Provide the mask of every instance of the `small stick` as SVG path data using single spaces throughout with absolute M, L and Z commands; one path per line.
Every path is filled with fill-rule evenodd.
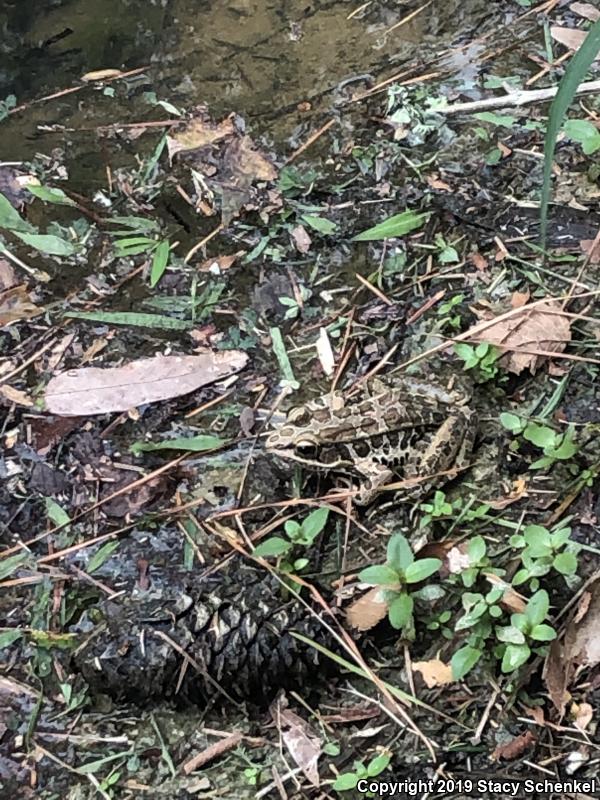
M 189 263 L 190 259 L 194 256 L 196 252 L 222 231 L 226 226 L 222 223 L 215 229 L 189 250 L 184 259 L 184 263 Z
M 317 131 L 309 137 L 310 138 L 285 160 L 286 165 L 290 163 L 294 160 L 317 140 L 322 135 L 335 124 L 336 120 L 335 119 L 331 119 Z
M 524 106 L 553 99 L 558 91 L 558 86 L 545 89 L 535 90 L 519 90 L 502 96 L 489 98 L 479 101 L 474 101 L 459 103 L 436 109 L 436 113 L 447 115 L 459 113 L 469 113 L 482 110 Z M 584 82 L 578 86 L 576 93 L 578 95 L 600 92 L 600 80 Z
M 428 0 L 424 5 L 410 13 L 392 26 L 384 31 L 384 35 L 385 35 L 406 24 L 418 15 L 432 4 L 433 0 Z

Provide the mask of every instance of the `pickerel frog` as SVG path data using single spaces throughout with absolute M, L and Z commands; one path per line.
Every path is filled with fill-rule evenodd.
M 313 469 L 349 475 L 360 480 L 355 500 L 360 506 L 370 503 L 385 484 L 397 481 L 406 482 L 397 495 L 398 499 L 407 500 L 422 496 L 451 477 L 442 473 L 465 466 L 473 446 L 476 426 L 473 412 L 467 408 L 468 396 L 459 392 L 447 390 L 440 386 L 412 379 L 388 379 L 372 379 L 359 394 L 346 401 L 338 394 L 325 395 L 289 412 L 285 421 L 277 426 L 267 439 L 267 450 L 283 458 L 292 460 Z

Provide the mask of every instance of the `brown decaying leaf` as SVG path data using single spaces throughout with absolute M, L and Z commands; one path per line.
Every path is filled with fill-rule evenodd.
M 584 614 L 576 613 L 577 622 L 570 626 L 565 637 L 565 647 L 569 649 L 571 657 L 576 664 L 588 667 L 592 667 L 600 663 L 600 579 L 590 587 L 590 598 L 581 598 L 587 607 Z
M 523 613 L 526 606 L 526 598 L 521 595 L 501 578 L 494 574 L 486 572 L 484 576 L 493 587 L 504 586 L 504 593 L 500 600 L 500 604 L 504 609 L 510 613 Z
M 30 296 L 24 285 L 18 285 L 0 293 L 0 327 L 3 327 L 15 321 L 31 318 L 42 313 L 44 309 L 35 305 L 31 300 Z
M 318 767 L 318 760 L 322 752 L 322 741 L 306 721 L 287 707 L 287 700 L 282 693 L 271 706 L 270 711 L 272 717 L 279 730 L 283 741 L 293 760 L 300 768 L 306 777 L 313 786 L 319 787 L 320 781 Z
M 501 361 L 508 371 L 519 374 L 528 367 L 532 374 L 548 356 L 536 355 L 536 351 L 555 352 L 563 352 L 567 343 L 571 340 L 570 321 L 561 311 L 560 304 L 554 301 L 550 301 L 530 308 L 524 306 L 521 313 L 502 319 L 480 331 L 475 330 L 470 341 L 485 342 L 495 345 L 506 352 Z
M 309 252 L 312 244 L 312 240 L 308 233 L 303 225 L 299 224 L 293 228 L 290 234 L 294 242 L 297 251 L 302 254 L 305 254 Z
M 453 682 L 452 669 L 451 665 L 445 663 L 438 658 L 427 661 L 419 662 L 413 662 L 412 666 L 413 672 L 419 672 L 428 688 L 445 685 Z
M 536 742 L 536 736 L 529 730 L 522 734 L 503 744 L 497 746 L 491 756 L 492 761 L 506 760 L 511 761 L 517 758 L 527 749 Z
M 15 286 L 18 282 L 15 272 L 9 261 L 0 257 L 0 293 L 1 293 Z
M 600 20 L 600 10 L 591 3 L 583 2 L 573 2 L 569 7 L 571 11 L 593 22 Z
M 209 117 L 205 108 L 200 108 L 197 116 L 184 126 L 167 136 L 167 147 L 170 161 L 177 152 L 186 152 L 199 149 L 216 143 L 227 137 L 232 136 L 236 130 L 234 122 L 236 114 L 231 114 L 223 120 L 217 123 L 213 122 Z
M 13 403 L 19 406 L 23 406 L 29 408 L 35 405 L 34 400 L 24 392 L 8 385 L 2 385 L 0 388 L 0 396 L 12 404 Z
M 45 391 L 46 408 L 51 413 L 63 416 L 76 416 L 126 411 L 130 408 L 183 395 L 241 370 L 247 363 L 248 355 L 240 351 L 214 351 L 207 349 L 195 356 L 160 356 L 134 361 L 122 366 L 104 368 L 86 367 L 61 373 L 50 380 Z
M 550 32 L 553 39 L 571 50 L 576 51 L 580 48 L 587 36 L 587 32 L 586 31 L 558 26 L 551 26 Z M 596 60 L 600 57 L 600 56 L 596 56 Z
M 529 290 L 524 292 L 514 292 L 511 297 L 511 308 L 517 308 L 522 307 L 528 303 L 531 297 Z
M 380 587 L 373 587 L 351 604 L 347 611 L 346 619 L 349 625 L 359 631 L 364 631 L 369 630 L 379 623 L 386 617 L 388 609 L 388 605 L 382 598 L 382 591 Z
M 595 239 L 580 240 L 580 246 L 581 250 L 589 259 L 589 264 L 596 264 L 600 263 L 600 248 Z
M 582 704 L 572 706 L 571 712 L 574 718 L 574 725 L 581 730 L 586 730 L 593 718 L 594 712 L 592 705 L 588 703 L 580 703 Z
M 522 497 L 527 495 L 527 482 L 522 478 L 517 478 L 513 483 L 512 488 L 509 494 L 502 497 L 486 501 L 491 507 L 497 510 L 501 510 L 520 500 Z
M 238 259 L 245 254 L 243 250 L 231 255 L 221 255 L 208 259 L 198 266 L 197 269 L 202 272 L 214 272 L 219 273 L 229 269 Z

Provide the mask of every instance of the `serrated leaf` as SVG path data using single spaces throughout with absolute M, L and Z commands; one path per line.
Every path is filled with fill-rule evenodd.
M 375 241 L 403 236 L 423 226 L 430 214 L 425 213 L 420 213 L 409 210 L 407 210 L 399 214 L 393 216 L 381 223 L 353 237 L 351 241 Z

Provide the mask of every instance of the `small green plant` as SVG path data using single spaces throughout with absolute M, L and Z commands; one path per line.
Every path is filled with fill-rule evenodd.
M 460 314 L 455 312 L 455 308 L 463 302 L 464 298 L 464 294 L 458 294 L 449 299 L 448 301 L 441 304 L 438 309 L 437 314 L 440 318 L 439 325 L 441 329 L 450 328 L 453 330 L 458 330 L 461 325 L 461 318 Z
M 437 258 L 439 263 L 442 264 L 456 263 L 460 261 L 458 253 L 455 247 L 447 243 L 441 234 L 435 236 L 435 245 L 438 251 Z
M 294 319 L 299 316 L 302 306 L 311 296 L 311 291 L 307 288 L 303 286 L 299 287 L 300 298 L 285 296 L 279 296 L 278 299 L 279 303 L 287 308 L 283 319 Z
M 5 99 L 0 101 L 0 121 L 6 119 L 9 115 L 11 110 L 16 107 L 16 99 L 15 95 L 11 94 L 6 97 Z
M 501 648 L 503 651 L 501 668 L 504 673 L 513 672 L 528 660 L 532 652 L 538 652 L 537 645 L 551 641 L 556 638 L 556 631 L 549 625 L 544 623 L 549 609 L 549 598 L 546 590 L 540 590 L 531 597 L 523 613 L 512 614 L 510 626 L 495 629 L 499 641 L 503 643 Z
M 501 424 L 512 433 L 524 439 L 542 450 L 543 456 L 531 464 L 531 469 L 544 469 L 552 466 L 558 461 L 571 459 L 577 453 L 578 448 L 574 441 L 574 426 L 569 426 L 565 432 L 560 435 L 549 426 L 528 420 L 511 413 L 501 413 L 500 418 Z
M 248 767 L 243 770 L 244 779 L 246 783 L 250 786 L 257 786 L 259 782 L 260 778 L 261 772 L 260 768 L 256 767 Z
M 353 771 L 339 774 L 332 786 L 334 790 L 341 792 L 355 789 L 359 781 L 375 777 L 382 773 L 389 765 L 391 760 L 391 754 L 384 752 L 370 760 L 367 765 L 360 761 L 353 762 Z M 368 794 L 365 796 L 372 796 L 372 794 Z
M 493 569 L 489 558 L 487 555 L 487 545 L 482 536 L 475 536 L 466 543 L 465 555 L 469 565 L 456 574 L 466 589 L 473 587 L 480 575 L 483 571 L 492 572 L 499 574 L 500 570 Z
M 293 551 L 296 546 L 309 547 L 325 527 L 330 510 L 324 506 L 313 511 L 300 523 L 295 520 L 287 520 L 284 525 L 284 530 L 288 538 L 278 537 L 271 537 L 258 545 L 253 552 L 256 557 L 274 557 L 283 558 L 278 567 L 286 573 L 299 572 L 308 565 L 308 559 L 304 557 L 291 560 Z
M 487 649 L 486 642 L 493 632 L 493 625 L 504 613 L 500 603 L 505 590 L 505 586 L 498 586 L 492 588 L 487 594 L 464 592 L 460 600 L 466 613 L 456 622 L 455 631 L 470 630 L 465 645 L 455 652 L 451 660 L 452 675 L 455 680 L 461 680 L 479 661 Z
M 463 370 L 473 370 L 477 380 L 482 383 L 495 378 L 499 371 L 498 360 L 502 354 L 499 348 L 491 344 L 483 342 L 475 346 L 465 343 L 459 342 L 454 345 L 454 351 L 459 358 L 463 361 Z
M 521 534 L 513 535 L 510 540 L 511 547 L 522 548 L 521 557 L 522 567 L 514 576 L 512 582 L 513 587 L 532 580 L 531 586 L 534 590 L 538 588 L 538 578 L 548 574 L 552 569 L 566 577 L 576 575 L 578 565 L 577 554 L 579 550 L 578 545 L 570 541 L 571 528 L 565 527 L 552 533 L 542 526 L 533 524 L 527 526 Z
M 488 513 L 490 507 L 486 504 L 477 505 L 474 509 L 467 506 L 463 498 L 457 498 L 451 502 L 446 497 L 445 493 L 438 489 L 430 502 L 422 503 L 419 507 L 421 511 L 425 512 L 420 521 L 420 528 L 426 527 L 433 521 L 447 518 L 460 516 L 461 520 L 468 521 L 479 519 L 483 516 Z
M 383 596 L 388 607 L 388 617 L 393 627 L 404 631 L 406 636 L 411 636 L 414 630 L 414 620 L 413 616 L 414 600 L 409 588 L 414 584 L 419 583 L 438 571 L 442 563 L 440 559 L 434 558 L 416 559 L 406 538 L 399 532 L 390 537 L 387 548 L 387 558 L 384 564 L 367 567 L 359 573 L 359 579 L 366 583 L 383 587 Z

